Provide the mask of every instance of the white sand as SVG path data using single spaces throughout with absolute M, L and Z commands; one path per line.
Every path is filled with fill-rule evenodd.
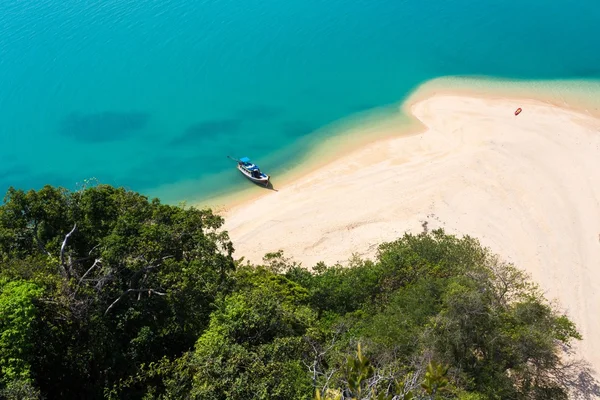
M 437 94 L 413 105 L 411 110 L 428 128 L 421 134 L 376 142 L 313 172 L 305 177 L 226 212 L 226 225 L 236 248 L 236 255 L 259 263 L 264 253 L 280 249 L 309 268 L 321 260 L 328 263 L 345 262 L 354 252 L 367 257 L 374 256 L 378 244 L 395 239 L 407 231 L 420 232 L 422 221 L 429 221 L 429 228 L 443 227 L 447 232 L 474 236 L 506 260 L 529 272 L 550 299 L 557 299 L 561 308 L 575 321 L 584 337 L 578 351 L 600 372 L 600 120 L 589 115 L 531 100 L 491 99 L 444 94 Z M 524 109 L 518 117 L 513 114 L 517 106 Z

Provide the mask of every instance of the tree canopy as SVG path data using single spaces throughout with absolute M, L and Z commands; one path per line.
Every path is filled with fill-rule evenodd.
M 75 191 L 47 186 L 37 191 L 9 190 L 0 209 L 0 396 L 9 399 L 120 399 L 443 399 L 566 399 L 574 367 L 565 364 L 562 354 L 579 335 L 574 324 L 551 305 L 519 269 L 502 262 L 472 238 L 447 235 L 442 230 L 405 236 L 381 246 L 375 260 L 352 259 L 351 266 L 317 264 L 309 269 L 286 258 L 281 252 L 266 255 L 261 266 L 235 261 L 233 245 L 222 228 L 223 219 L 208 209 L 167 205 L 122 188 L 98 185 Z

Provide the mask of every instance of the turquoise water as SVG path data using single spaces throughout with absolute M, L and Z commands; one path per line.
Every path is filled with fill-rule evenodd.
M 518 3 L 501 0 L 476 1 L 358 0 L 220 0 L 104 1 L 67 0 L 0 0 L 0 191 L 11 185 L 26 189 L 39 187 L 46 183 L 74 188 L 87 177 L 159 196 L 169 202 L 204 197 L 218 190 L 249 185 L 235 170 L 225 155 L 251 156 L 268 172 L 293 165 L 290 153 L 307 151 L 303 139 L 324 125 L 366 109 L 398 102 L 420 83 L 431 78 L 448 75 L 475 75 L 531 79 L 600 79 L 600 7 L 596 0 L 532 0 Z

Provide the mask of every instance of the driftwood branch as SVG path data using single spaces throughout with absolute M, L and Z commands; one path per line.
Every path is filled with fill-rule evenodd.
M 149 295 L 154 294 L 156 294 L 162 296 L 166 295 L 166 293 L 161 292 L 157 291 L 154 289 L 128 289 L 119 296 L 106 310 L 104 314 L 106 315 L 120 300 L 128 294 L 134 292 L 139 293 L 144 292 L 148 292 Z

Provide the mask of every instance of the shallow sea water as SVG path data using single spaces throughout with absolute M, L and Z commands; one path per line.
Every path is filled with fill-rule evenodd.
M 0 0 L 0 191 L 12 185 L 26 190 L 52 184 L 73 188 L 92 176 L 101 182 L 125 186 L 171 202 L 198 199 L 248 186 L 226 155 L 252 157 L 267 173 L 291 169 L 324 136 L 340 133 L 340 120 L 358 121 L 374 109 L 383 117 L 385 106 L 398 104 L 417 86 L 430 79 L 445 76 L 478 76 L 531 80 L 574 79 L 594 81 L 600 79 L 600 8 L 594 0 L 512 3 L 498 0 L 487 1 L 341 0 L 151 1 Z

